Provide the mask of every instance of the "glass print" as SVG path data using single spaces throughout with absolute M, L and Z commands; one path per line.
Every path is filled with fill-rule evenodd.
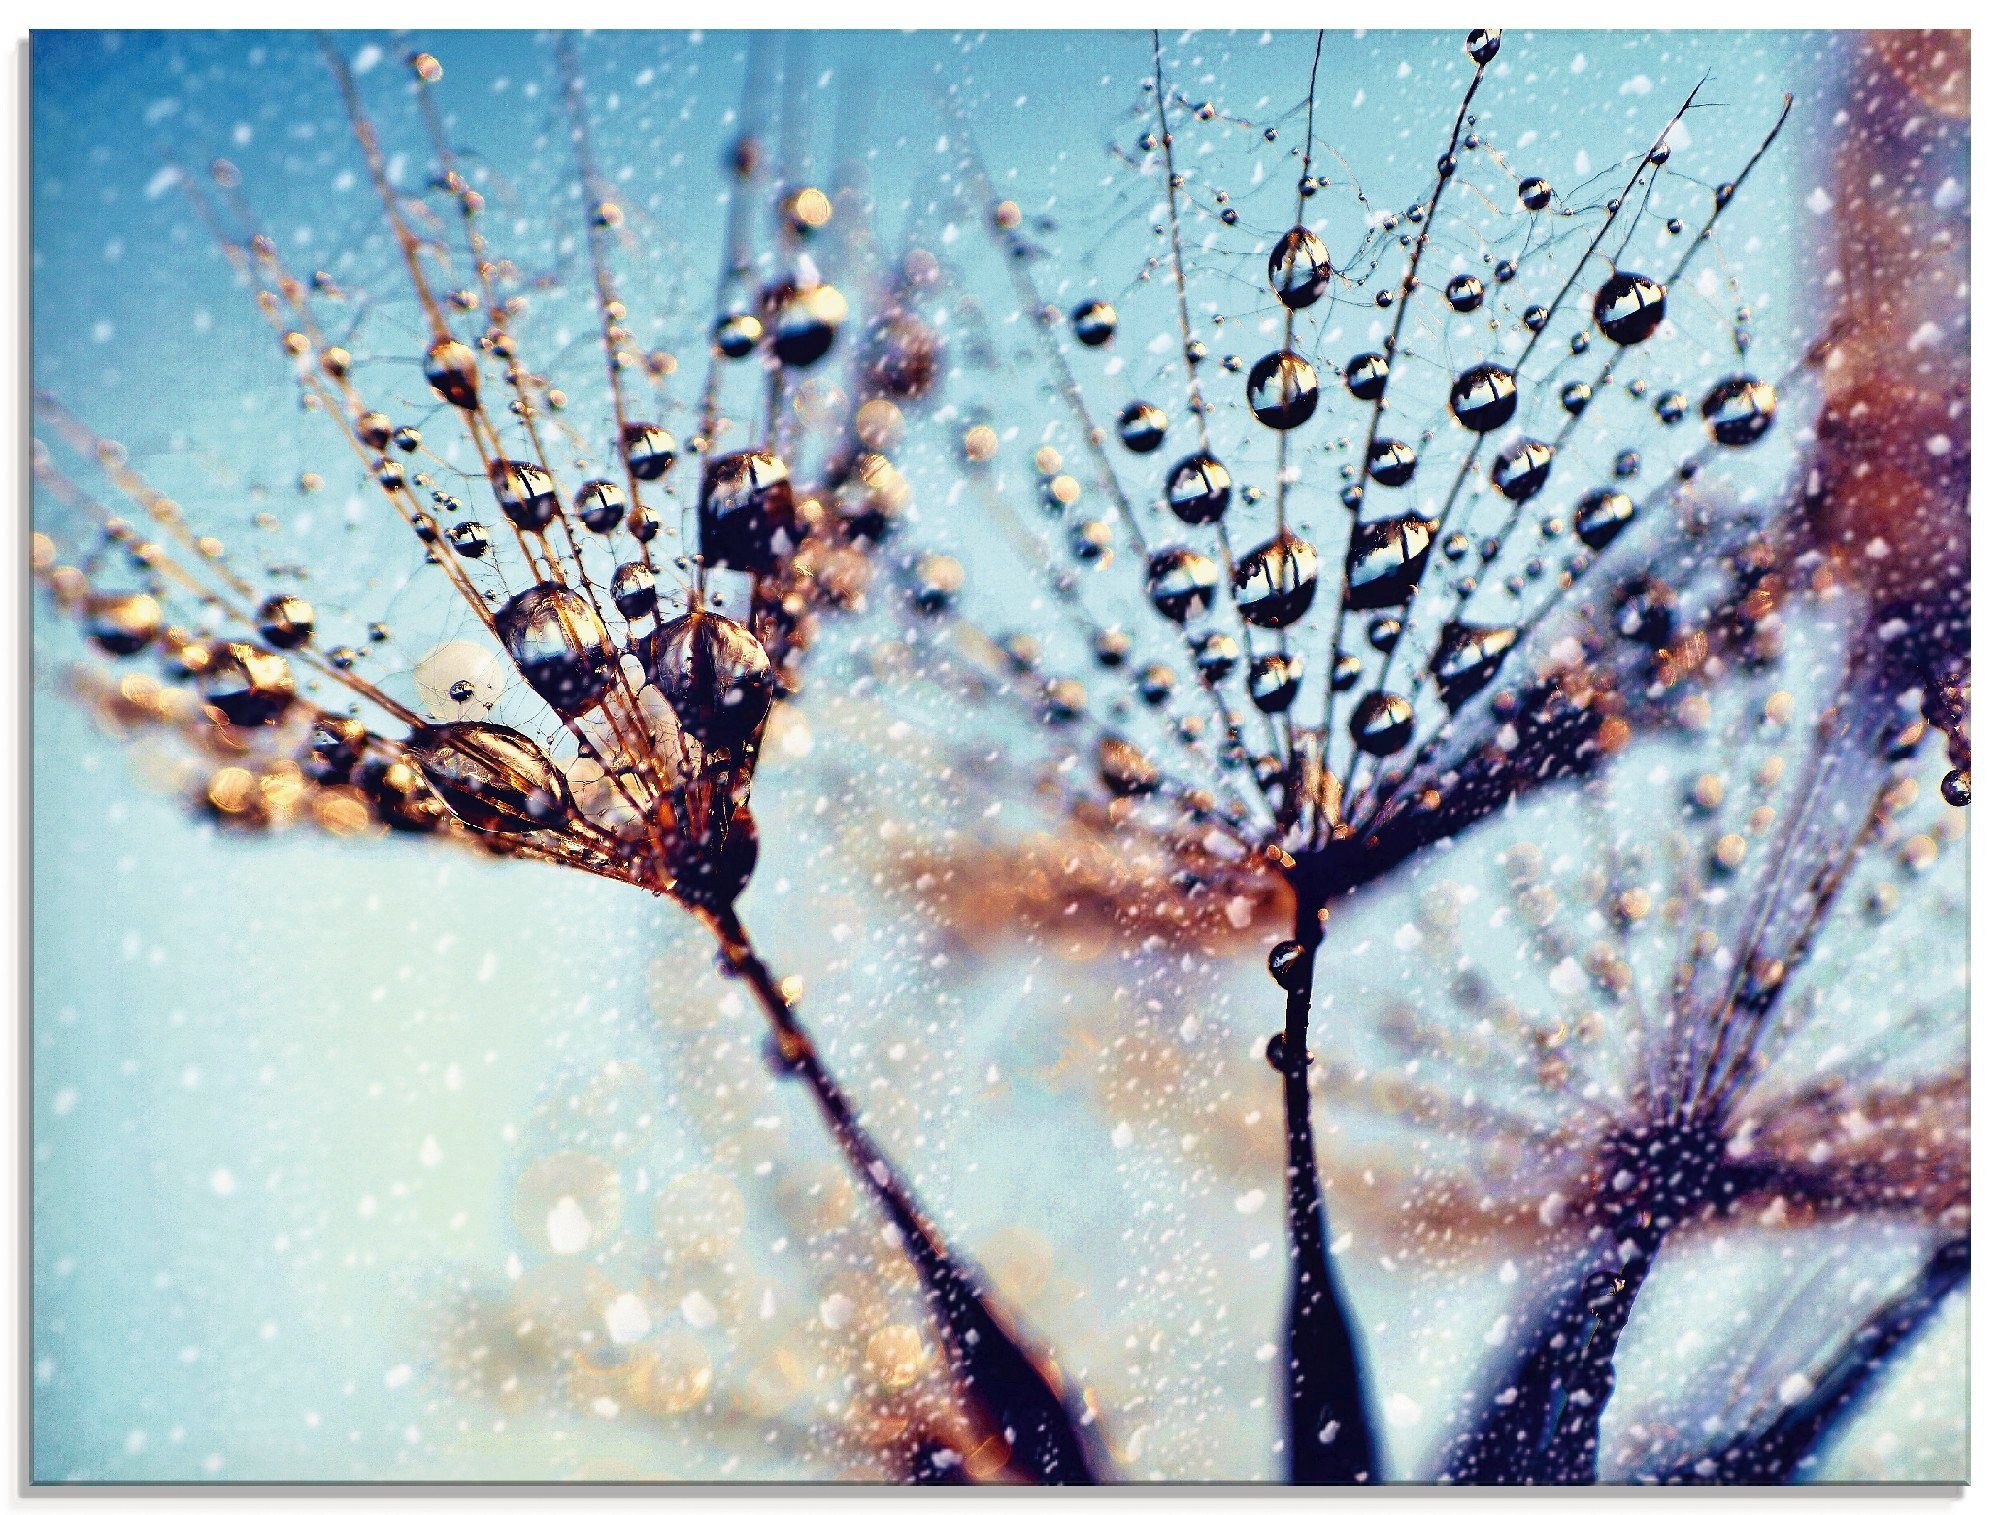
M 1728 1484 L 1960 1481 L 1968 1469 L 1969 53 L 1967 33 L 1249 31 L 1201 32 L 37 33 L 32 43 L 32 1467 L 36 1482 Z

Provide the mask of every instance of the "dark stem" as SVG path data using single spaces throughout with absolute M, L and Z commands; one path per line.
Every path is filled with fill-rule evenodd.
M 1678 1465 L 1662 1481 L 1680 1484 L 1782 1484 L 1794 1482 L 1818 1460 L 1826 1447 L 1849 1423 L 1904 1350 L 1970 1274 L 1970 1239 L 1961 1237 L 1938 1246 L 1917 1278 L 1873 1312 L 1845 1342 L 1806 1396 L 1712 1450 Z
M 1285 1031 L 1273 1052 L 1284 1082 L 1287 1157 L 1287 1233 L 1292 1272 L 1285 1341 L 1288 1408 L 1288 1482 L 1309 1485 L 1379 1483 L 1381 1464 L 1358 1336 L 1328 1247 L 1325 1209 L 1316 1162 L 1310 1107 L 1308 1032 L 1314 963 L 1324 935 L 1319 904 L 1306 890 L 1297 892 L 1295 938 L 1304 954 L 1288 975 Z
M 709 918 L 729 967 L 746 983 L 770 1022 L 778 1058 L 786 1069 L 803 1077 L 853 1173 L 885 1211 L 921 1281 L 967 1409 L 982 1434 L 995 1440 L 979 1449 L 981 1464 L 1029 1481 L 1048 1484 L 1094 1484 L 1102 1453 L 1097 1439 L 1066 1402 L 1054 1361 L 1023 1344 L 990 1298 L 989 1286 L 975 1268 L 954 1256 L 937 1228 L 920 1209 L 912 1190 L 867 1132 L 766 963 L 754 950 L 733 908 L 722 907 Z
M 1575 1271 L 1565 1274 L 1505 1350 L 1500 1370 L 1481 1393 L 1471 1423 L 1449 1443 L 1442 1471 L 1444 1482 L 1482 1485 L 1571 1485 L 1595 1483 L 1601 1420 L 1615 1385 L 1614 1354 L 1639 1292 L 1666 1237 L 1665 1227 L 1647 1226 L 1607 1237 Z

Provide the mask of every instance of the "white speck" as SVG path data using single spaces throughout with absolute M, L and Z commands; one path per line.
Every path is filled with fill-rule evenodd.
M 547 1217 L 547 1231 L 551 1250 L 560 1255 L 571 1255 L 584 1249 L 592 1240 L 593 1228 L 585 1211 L 573 1196 L 563 1195 L 554 1206 Z
M 1241 1215 L 1250 1215 L 1259 1212 L 1265 1204 L 1266 1192 L 1258 1187 L 1239 1196 L 1234 1203 L 1235 1210 Z
M 398 1388 L 409 1382 L 413 1375 L 413 1370 L 410 1364 L 399 1364 L 390 1368 L 384 1375 L 385 1386 L 392 1389 Z
M 228 1197 L 236 1191 L 236 1181 L 232 1173 L 227 1169 L 219 1168 L 210 1176 L 210 1186 L 214 1193 L 221 1197 Z
M 1422 1407 L 1409 1396 L 1399 1392 L 1390 1395 L 1386 1403 L 1386 1414 L 1390 1424 L 1399 1427 L 1407 1427 L 1417 1424 L 1422 1418 Z
M 650 1331 L 652 1324 L 650 1314 L 644 1302 L 635 1294 L 628 1292 L 617 1296 L 605 1310 L 606 1329 L 613 1343 L 621 1346 L 630 1345 L 640 1340 Z

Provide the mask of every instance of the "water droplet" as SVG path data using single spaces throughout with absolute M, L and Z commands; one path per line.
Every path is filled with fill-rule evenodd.
M 1304 946 L 1296 940 L 1288 939 L 1275 944 L 1268 955 L 1267 966 L 1272 978 L 1279 986 L 1288 990 L 1305 987 L 1311 968 L 1311 959 Z
M 628 423 L 623 427 L 622 444 L 626 464 L 635 478 L 644 481 L 657 480 L 665 474 L 677 456 L 675 440 L 671 434 L 659 427 L 640 423 Z
M 1402 487 L 1413 478 L 1417 468 L 1417 456 L 1414 449 L 1407 443 L 1395 439 L 1378 438 L 1369 450 L 1368 472 L 1371 479 L 1385 487 Z
M 585 528 L 596 534 L 607 534 L 615 529 L 624 518 L 627 502 L 623 488 L 607 480 L 590 480 L 579 487 L 574 504 L 575 511 Z
M 1108 302 L 1098 299 L 1091 299 L 1078 304 L 1071 313 L 1071 323 L 1078 341 L 1087 347 L 1100 347 L 1111 341 L 1117 331 L 1118 317 L 1115 308 Z
M 474 409 L 478 402 L 478 377 L 476 356 L 468 345 L 449 338 L 442 338 L 432 343 L 426 354 L 424 369 L 426 379 L 435 393 L 449 404 L 462 409 Z
M 1319 381 L 1314 367 L 1298 354 L 1287 350 L 1267 354 L 1252 367 L 1246 386 L 1248 403 L 1256 420 L 1275 430 L 1289 430 L 1301 425 L 1315 413 L 1319 399 Z
M 772 354 L 786 367 L 807 368 L 820 360 L 831 349 L 848 312 L 847 301 L 837 288 L 822 282 L 785 283 L 764 292 L 765 317 Z
M 912 597 L 915 607 L 922 613 L 929 615 L 940 614 L 954 605 L 965 581 L 964 569 L 957 559 L 944 554 L 926 553 L 918 558 L 912 569 L 913 588 Z
M 1445 288 L 1446 301 L 1456 313 L 1469 313 L 1478 309 L 1483 302 L 1485 293 L 1484 285 L 1478 277 L 1468 273 L 1462 273 L 1450 279 Z
M 1380 397 L 1386 388 L 1389 366 L 1386 356 L 1378 352 L 1369 352 L 1356 355 L 1350 359 L 1344 371 L 1344 381 L 1349 391 L 1355 398 L 1365 401 L 1372 401 Z
M 503 512 L 512 523 L 524 531 L 541 531 L 554 519 L 558 506 L 555 484 L 549 473 L 538 465 L 530 462 L 496 459 L 489 466 L 489 477 L 497 500 Z
M 742 359 L 755 352 L 763 337 L 763 322 L 754 314 L 743 311 L 724 316 L 716 322 L 714 340 L 717 350 L 726 358 L 733 360 Z
M 303 645 L 312 638 L 316 616 L 311 604 L 299 596 L 286 594 L 271 596 L 261 604 L 257 616 L 259 632 L 267 643 L 280 650 L 291 650 Z
M 1302 226 L 1295 226 L 1281 237 L 1270 253 L 1267 268 L 1270 285 L 1280 302 L 1289 309 L 1302 309 L 1315 303 L 1324 293 L 1331 279 L 1332 265 L 1326 247 L 1318 236 Z
M 295 698 L 295 687 L 288 663 L 273 652 L 245 642 L 224 641 L 207 644 L 199 676 L 205 701 L 230 725 L 243 727 L 271 725 L 290 708 Z
M 745 451 L 714 458 L 705 467 L 699 502 L 700 549 L 709 564 L 749 572 L 765 572 L 776 566 L 784 552 L 798 540 L 798 526 L 792 485 L 786 463 L 771 453 Z
M 1137 681 L 1137 689 L 1142 700 L 1150 706 L 1161 706 L 1170 698 L 1177 684 L 1176 675 L 1170 667 L 1160 663 L 1151 663 L 1140 670 Z
M 1465 44 L 1467 54 L 1474 62 L 1482 67 L 1492 62 L 1498 53 L 1502 34 L 1501 29 L 1474 29 L 1468 33 Z
M 439 722 L 485 716 L 498 702 L 507 683 L 503 661 L 489 645 L 463 640 L 452 640 L 439 645 L 417 664 L 413 672 L 416 689 L 427 711 Z
M 417 727 L 405 743 L 436 795 L 461 822 L 479 831 L 507 834 L 544 829 L 556 824 L 567 809 L 567 789 L 558 771 L 535 741 L 512 728 L 482 722 L 465 721 Z
M 1241 655 L 1241 646 L 1234 637 L 1225 632 L 1211 631 L 1202 636 L 1196 643 L 1194 649 L 1194 660 L 1197 672 L 1204 682 L 1212 686 L 1220 683 L 1234 670 Z
M 1445 705 L 1455 711 L 1486 687 L 1497 674 L 1507 654 L 1518 638 L 1518 629 L 1509 626 L 1487 627 L 1452 621 L 1442 629 L 1430 668 Z
M 1622 492 L 1610 489 L 1599 489 L 1587 494 L 1576 507 L 1574 525 L 1578 538 L 1593 549 L 1600 550 L 1607 546 L 1629 525 L 1635 513 L 1632 501 Z
M 746 628 L 725 616 L 696 609 L 676 618 L 647 640 L 645 657 L 649 682 L 663 694 L 684 729 L 708 749 L 741 749 L 754 741 L 769 713 L 776 689 L 776 679 L 764 648 Z
M 98 593 L 90 596 L 86 603 L 84 619 L 86 634 L 99 649 L 115 658 L 134 655 L 152 643 L 163 627 L 163 611 L 154 596 L 144 593 Z
M 1771 385 L 1748 375 L 1735 375 L 1719 381 L 1705 398 L 1701 407 L 1702 416 L 1714 441 L 1720 445 L 1732 447 L 1746 446 L 1763 437 L 1775 416 L 1777 397 Z
M 1214 561 L 1186 546 L 1169 546 L 1153 553 L 1147 567 L 1147 589 L 1153 604 L 1162 615 L 1178 623 L 1184 623 L 1197 612 L 1204 612 L 1212 605 L 1219 574 Z
M 621 564 L 615 571 L 611 583 L 612 599 L 620 614 L 629 622 L 653 615 L 658 603 L 658 593 L 654 573 L 641 562 Z
M 1158 407 L 1143 401 L 1136 401 L 1126 407 L 1119 417 L 1118 429 L 1121 442 L 1131 452 L 1142 455 L 1156 451 L 1165 439 L 1169 423 L 1166 414 Z
M 1294 702 L 1301 686 L 1304 672 L 1303 658 L 1297 654 L 1270 653 L 1261 655 L 1252 660 L 1246 675 L 1247 687 L 1253 704 L 1262 712 L 1278 713 L 1288 709 Z
M 1237 607 L 1246 623 L 1267 629 L 1292 626 L 1308 612 L 1317 590 L 1318 554 L 1310 542 L 1286 530 L 1249 552 L 1235 564 L 1234 590 Z
M 1203 452 L 1182 459 L 1169 474 L 1166 490 L 1166 502 L 1175 516 L 1187 524 L 1209 524 L 1221 519 L 1230 502 L 1232 489 L 1231 478 L 1225 466 L 1211 454 Z
M 1361 698 L 1349 722 L 1350 733 L 1358 748 L 1373 756 L 1380 757 L 1392 754 L 1407 745 L 1413 733 L 1414 715 L 1409 701 L 1399 694 L 1383 691 L 1372 691 Z
M 1351 610 L 1391 609 L 1409 601 L 1422 577 L 1435 530 L 1434 523 L 1420 515 L 1412 514 L 1369 522 L 1356 530 L 1348 564 L 1346 603 Z
M 1491 472 L 1493 487 L 1511 502 L 1522 503 L 1537 494 L 1547 482 L 1553 462 L 1553 451 L 1548 445 L 1532 438 L 1521 437 L 1510 443 L 1496 456 Z
M 1469 430 L 1484 434 L 1505 425 L 1514 415 L 1518 401 L 1517 383 L 1512 371 L 1493 363 L 1480 363 L 1462 372 L 1452 386 L 1450 404 L 1455 418 Z
M 1519 200 L 1523 207 L 1531 211 L 1542 211 L 1551 203 L 1553 192 L 1549 181 L 1538 176 L 1521 179 L 1517 191 Z
M 615 674 L 616 660 L 601 619 L 584 596 L 563 584 L 545 583 L 524 590 L 505 605 L 495 619 L 500 638 L 527 683 L 559 714 L 572 718 L 602 701 Z
M 1156 792 L 1160 786 L 1161 776 L 1157 767 L 1145 753 L 1132 743 L 1120 737 L 1107 734 L 1100 740 L 1097 750 L 1098 771 L 1103 782 L 1113 794 L 1128 798 L 1143 796 Z
M 1665 314 L 1667 293 L 1664 287 L 1646 276 L 1618 270 L 1599 288 L 1593 302 L 1593 315 L 1598 328 L 1612 341 L 1621 346 L 1631 346 L 1643 341 L 1657 329 Z

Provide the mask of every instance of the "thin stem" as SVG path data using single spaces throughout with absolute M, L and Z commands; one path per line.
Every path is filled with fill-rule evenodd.
M 1287 1149 L 1287 1233 L 1292 1275 L 1287 1311 L 1285 1353 L 1288 1406 L 1288 1481 L 1298 1485 L 1380 1483 L 1381 1463 L 1357 1332 L 1328 1245 L 1324 1202 L 1317 1168 L 1310 1109 L 1308 1034 L 1314 964 L 1324 935 L 1321 908 L 1309 891 L 1297 891 L 1295 938 L 1303 956 L 1288 968 L 1285 1031 L 1273 1054 L 1283 1076 Z
M 1489 1385 L 1469 1426 L 1451 1443 L 1443 1471 L 1446 1482 L 1477 1485 L 1576 1485 L 1596 1482 L 1601 1421 L 1615 1384 L 1614 1355 L 1642 1286 L 1668 1234 L 1668 1227 L 1656 1224 L 1612 1231 L 1595 1243 L 1575 1271 L 1564 1274 L 1509 1347 L 1502 1373 Z
M 1780 1410 L 1767 1421 L 1744 1431 L 1721 1447 L 1672 1471 L 1663 1481 L 1677 1483 L 1777 1484 L 1797 1482 L 1852 1419 L 1921 1330 L 1970 1275 L 1970 1238 L 1957 1237 L 1938 1245 L 1917 1277 L 1873 1312 L 1841 1346 L 1829 1365 L 1818 1374 L 1812 1390 L 1802 1399 Z
M 974 1267 L 954 1256 L 939 1230 L 921 1210 L 913 1191 L 868 1133 L 767 964 L 756 952 L 732 907 L 722 906 L 708 917 L 729 968 L 746 984 L 769 1021 L 781 1062 L 806 1080 L 826 1124 L 855 1175 L 884 1209 L 921 1281 L 966 1405 L 1004 1471 L 1037 1484 L 1093 1484 L 1101 1452 L 1096 1440 L 1066 1402 L 1058 1369 L 1046 1355 L 1030 1349 L 1012 1330 L 988 1295 L 990 1287 Z

